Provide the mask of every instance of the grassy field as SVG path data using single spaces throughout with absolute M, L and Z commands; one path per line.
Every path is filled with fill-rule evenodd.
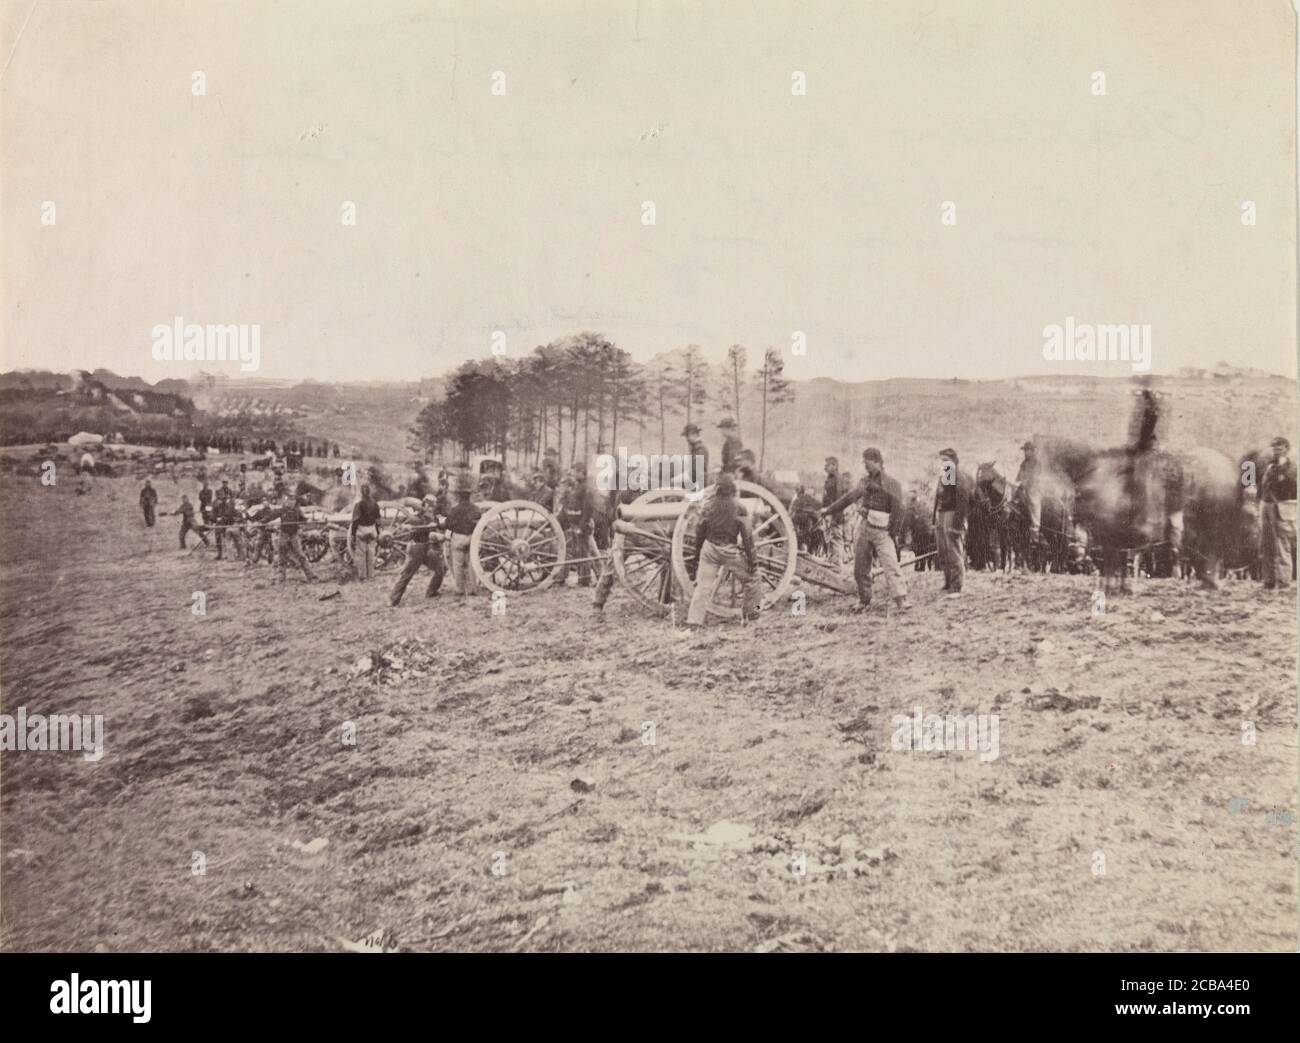
M 103 713 L 107 750 L 94 764 L 74 753 L 8 752 L 0 755 L 3 943 L 8 950 L 341 950 L 381 931 L 385 949 L 1032 950 L 1294 949 L 1296 930 L 1296 605 L 1245 582 L 1207 596 L 1174 581 L 1153 582 L 1094 616 L 1086 578 L 972 576 L 963 601 L 941 599 L 935 573 L 913 575 L 913 612 L 852 617 L 849 598 L 809 590 L 806 613 L 770 612 L 755 626 L 688 633 L 644 616 L 617 591 L 603 623 L 593 618 L 586 591 L 568 588 L 515 599 L 495 618 L 486 598 L 426 600 L 416 585 L 396 611 L 386 601 L 388 583 L 288 582 L 176 546 L 176 517 L 144 530 L 131 480 L 101 480 L 87 497 L 10 476 L 0 486 L 0 678 L 4 711 Z M 891 749 L 894 716 L 923 712 L 998 715 L 998 757 Z M 163 508 L 174 507 L 181 489 L 162 483 Z M 193 615 L 194 591 L 205 593 L 207 616 Z M 1253 721 L 1257 743 L 1243 745 L 1242 721 Z M 379 669 L 353 677 L 364 656 Z

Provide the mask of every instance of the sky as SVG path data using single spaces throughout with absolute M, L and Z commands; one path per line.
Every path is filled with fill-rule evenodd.
M 511 357 L 578 330 L 599 330 L 640 360 L 694 342 L 718 362 L 729 344 L 781 349 L 790 378 L 984 377 L 1123 374 L 1130 364 L 1044 360 L 1044 328 L 1061 323 L 1150 325 L 1153 373 L 1226 362 L 1296 376 L 1296 15 L 1288 0 L 822 2 L 572 0 L 451 2 L 0 0 L 0 368 L 107 368 L 152 380 L 238 370 L 236 364 L 155 361 L 153 327 L 174 322 L 260 325 L 260 377 L 414 381 L 488 354 L 498 330 Z

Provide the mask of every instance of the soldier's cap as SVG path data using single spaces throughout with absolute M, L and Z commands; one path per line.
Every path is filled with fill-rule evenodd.
M 545 480 L 545 473 L 539 470 L 537 470 L 532 473 L 531 478 L 533 481 Z
M 735 496 L 737 489 L 734 478 L 725 472 L 720 474 L 715 485 L 715 496 Z
M 470 477 L 466 474 L 462 473 L 456 476 L 454 486 L 455 492 L 472 492 L 473 486 Z
M 1031 441 L 1026 441 L 1021 447 L 1022 451 L 1025 450 L 1036 449 L 1035 443 Z
M 869 460 L 878 463 L 883 463 L 883 457 L 879 449 L 871 447 L 865 448 L 862 455 L 864 461 Z
M 719 429 L 733 429 L 736 427 L 736 423 L 731 417 L 724 417 L 717 425 Z
M 1272 448 L 1290 449 L 1290 443 L 1285 437 L 1279 436 L 1273 439 L 1271 443 Z
M 950 448 L 943 448 L 938 454 L 940 458 L 946 458 L 950 459 L 955 463 L 959 462 L 958 459 L 958 455 L 954 449 Z
M 698 425 L 693 423 L 689 423 L 683 428 L 682 435 L 684 437 L 688 437 L 693 434 L 700 434 L 700 429 Z
M 750 449 L 746 448 L 742 448 L 736 452 L 734 459 L 737 461 L 746 460 L 752 463 L 756 460 L 754 452 Z
M 838 467 L 839 462 L 837 457 L 833 456 L 828 456 L 825 460 L 825 464 L 834 464 Z

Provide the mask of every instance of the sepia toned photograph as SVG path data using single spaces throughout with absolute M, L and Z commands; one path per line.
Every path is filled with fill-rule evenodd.
M 1295 953 L 1300 929 L 1297 704 L 1297 12 L 1293 0 L 892 0 L 0 0 L 0 950 L 9 953 Z M 149 1021 L 150 999 L 67 962 L 42 1006 Z M 1228 975 L 1176 1001 L 1227 1016 L 1251 999 Z

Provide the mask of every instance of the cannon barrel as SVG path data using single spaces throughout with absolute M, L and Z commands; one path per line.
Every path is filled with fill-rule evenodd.
M 673 521 L 682 516 L 690 504 L 685 500 L 675 500 L 642 504 L 638 502 L 620 505 L 617 510 L 617 518 L 627 521 Z M 759 498 L 741 497 L 738 502 L 748 511 L 751 517 L 765 518 L 772 513 L 772 506 Z

